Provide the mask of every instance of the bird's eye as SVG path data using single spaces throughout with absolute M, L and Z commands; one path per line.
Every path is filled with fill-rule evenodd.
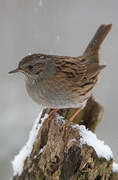
M 32 70 L 34 68 L 32 67 L 34 66 L 30 65 L 28 66 L 29 70 Z

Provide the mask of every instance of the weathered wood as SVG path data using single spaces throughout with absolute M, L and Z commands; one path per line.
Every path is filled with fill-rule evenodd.
M 62 122 L 58 120 L 57 115 L 53 119 L 48 122 L 48 128 L 44 123 L 38 133 L 37 137 L 35 140 L 32 151 L 30 157 L 25 160 L 23 171 L 21 176 L 17 176 L 13 177 L 13 180 L 118 180 L 118 174 L 112 174 L 112 165 L 113 161 L 112 159 L 108 161 L 104 158 L 98 158 L 95 151 L 91 146 L 85 145 L 81 146 L 80 141 L 80 135 L 78 130 L 74 129 L 70 126 L 68 130 L 65 135 L 62 126 Z M 94 131 L 102 116 L 103 112 L 103 108 L 100 104 L 95 101 L 93 97 L 89 99 L 89 100 L 86 106 L 76 118 L 75 117 L 74 123 L 82 124 L 86 126 L 90 130 Z M 58 112 L 60 116 L 62 116 L 66 119 L 70 118 L 75 111 L 75 109 L 63 109 Z M 48 113 L 52 110 L 47 109 L 42 112 L 42 117 L 47 113 Z M 43 151 L 41 152 L 42 147 Z

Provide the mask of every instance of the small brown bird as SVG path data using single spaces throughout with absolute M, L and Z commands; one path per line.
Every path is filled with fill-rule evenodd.
M 34 101 L 41 105 L 45 108 L 52 108 L 56 109 L 52 113 L 52 114 L 57 111 L 57 109 L 64 108 L 78 108 L 75 116 L 86 103 L 89 98 L 92 94 L 93 89 L 98 81 L 98 76 L 100 72 L 106 65 L 99 65 L 99 49 L 101 44 L 110 30 L 113 25 L 109 24 L 107 25 L 101 25 L 98 29 L 96 33 L 86 49 L 82 56 L 77 57 L 61 56 L 42 54 L 34 54 L 24 57 L 20 62 L 17 69 L 16 69 L 8 73 L 22 72 L 25 76 L 26 82 L 26 86 L 29 96 L 31 96 Z M 73 120 L 73 116 L 70 121 Z

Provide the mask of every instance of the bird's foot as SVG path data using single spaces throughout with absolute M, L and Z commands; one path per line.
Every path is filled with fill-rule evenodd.
M 63 126 L 62 128 L 64 133 L 64 137 L 65 135 L 68 131 L 71 123 L 75 118 L 81 110 L 81 108 L 77 108 L 77 109 L 70 119 L 66 121 L 66 122 Z
M 49 127 L 49 122 L 54 116 L 56 112 L 58 112 L 59 109 L 55 109 L 51 111 L 46 119 L 45 119 L 44 123 L 46 126 L 48 130 Z

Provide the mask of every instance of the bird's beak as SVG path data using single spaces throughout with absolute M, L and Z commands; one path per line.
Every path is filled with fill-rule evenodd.
M 20 72 L 25 72 L 21 69 L 18 68 L 9 72 L 8 73 L 10 74 Z

